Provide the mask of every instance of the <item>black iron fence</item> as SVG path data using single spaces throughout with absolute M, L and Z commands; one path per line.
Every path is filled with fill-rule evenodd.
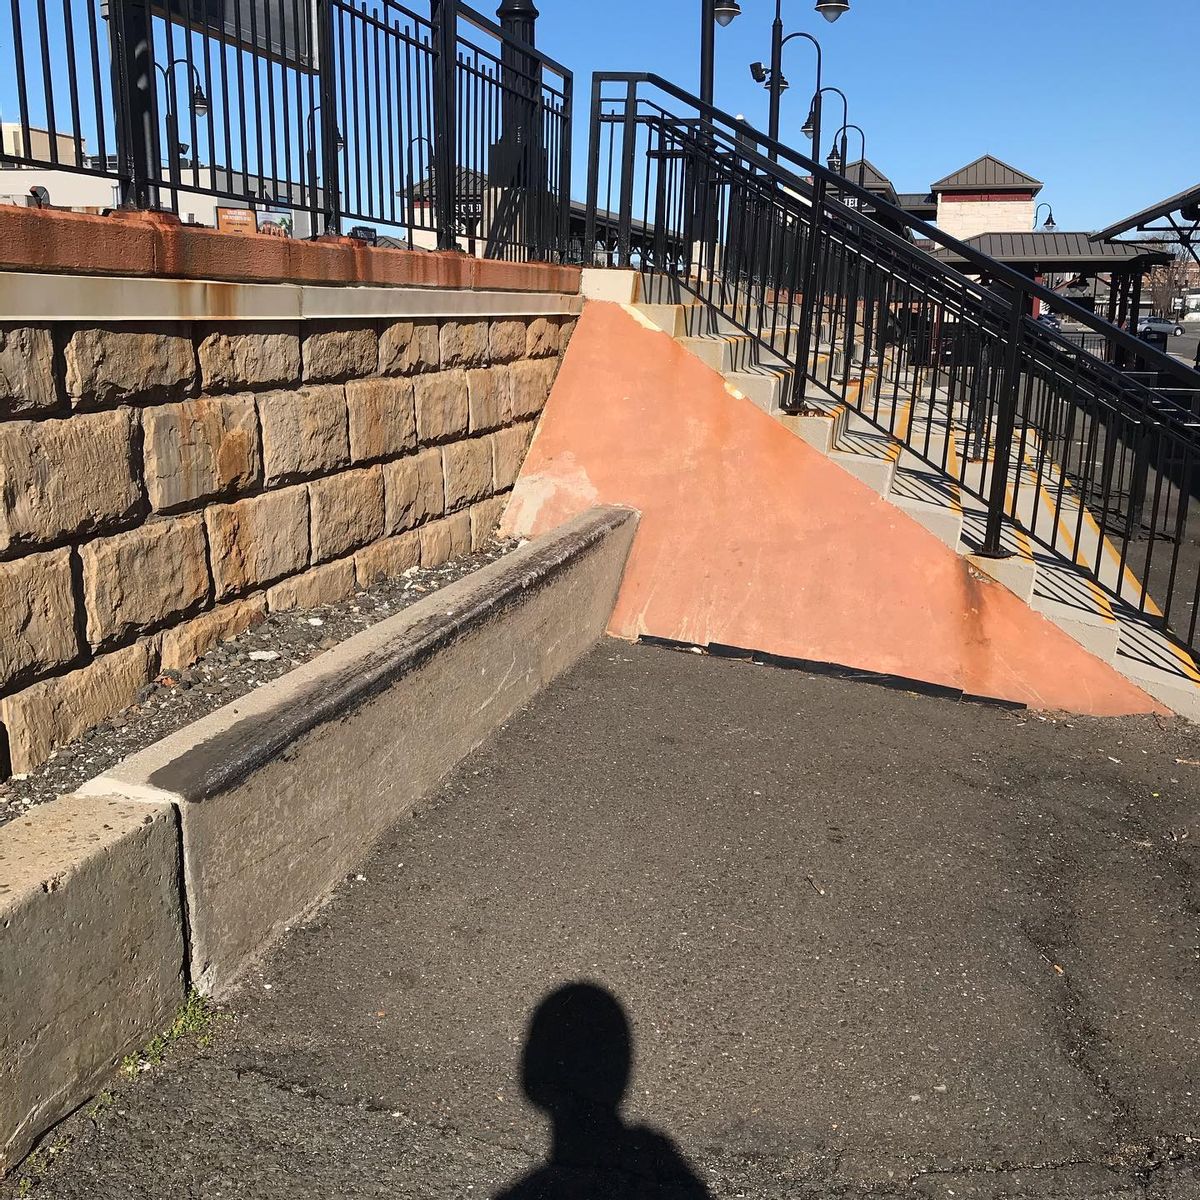
M 422 12 L 392 0 L 10 0 L 7 22 L 0 15 L 0 80 L 12 81 L 0 129 L 0 166 L 38 167 L 111 179 L 116 201 L 129 207 L 186 210 L 200 196 L 252 206 L 313 233 L 341 233 L 358 223 L 414 247 L 458 248 L 496 257 L 562 258 L 568 237 L 572 74 L 532 45 L 532 26 L 505 28 L 458 0 L 430 0 Z
M 955 495 L 974 496 L 981 519 L 976 548 L 988 556 L 1008 554 L 1014 526 L 1085 569 L 1114 596 L 1195 647 L 1200 602 L 1200 375 L 1134 337 L 887 203 L 654 75 L 604 74 L 593 77 L 586 245 L 595 245 L 591 213 L 609 208 L 618 214 L 614 265 L 640 267 L 719 317 L 716 329 L 744 334 L 759 370 L 781 381 L 780 405 L 790 412 L 827 409 L 830 397 L 850 405 L 944 478 Z M 1034 300 L 1087 331 L 1069 337 L 1033 317 Z M 948 249 L 968 266 L 958 270 L 914 245 L 913 235 Z

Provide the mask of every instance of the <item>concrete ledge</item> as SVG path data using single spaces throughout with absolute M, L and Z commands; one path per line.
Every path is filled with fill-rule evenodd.
M 80 793 L 175 806 L 180 811 L 192 982 L 206 992 L 221 994 L 275 935 L 322 899 L 384 830 L 493 730 L 601 637 L 613 608 L 637 520 L 629 509 L 593 509 L 535 541 L 133 757 L 88 784 Z
M 90 1096 L 96 1081 L 123 1055 L 140 1046 L 176 1011 L 184 995 L 184 963 L 177 819 L 170 806 L 64 796 L 0 828 L 0 1176 L 20 1159 L 40 1134 Z
M 327 286 L 316 283 L 262 283 L 191 279 L 162 279 L 107 275 L 72 275 L 37 272 L 5 273 L 0 294 L 0 320 L 8 322 L 75 321 L 206 321 L 336 319 L 447 319 L 578 315 L 583 303 L 581 296 L 560 292 L 476 290 L 425 287 Z

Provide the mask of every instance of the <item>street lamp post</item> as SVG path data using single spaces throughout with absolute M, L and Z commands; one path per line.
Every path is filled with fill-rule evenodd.
M 842 174 L 848 164 L 848 131 L 853 130 L 859 133 L 861 144 L 861 153 L 858 176 L 858 185 L 861 189 L 864 185 L 866 152 L 865 134 L 861 127 L 856 124 L 845 123 L 835 135 L 828 161 L 829 168 L 837 173 Z
M 1057 227 L 1053 215 L 1052 208 L 1048 202 L 1043 202 L 1035 208 L 1034 227 L 1036 231 L 1038 219 L 1038 215 L 1043 207 L 1047 209 L 1047 217 L 1043 225 L 1044 230 L 1052 231 Z
M 175 77 L 172 69 L 181 64 L 188 66 L 193 84 L 189 107 L 196 116 L 204 116 L 209 110 L 207 98 L 201 86 L 199 73 L 195 65 L 184 58 L 174 58 L 164 66 L 156 63 L 155 67 L 163 76 L 167 99 L 166 122 L 168 144 L 168 165 L 171 184 L 176 188 L 180 182 L 180 158 L 185 151 L 180 139 L 178 122 Z

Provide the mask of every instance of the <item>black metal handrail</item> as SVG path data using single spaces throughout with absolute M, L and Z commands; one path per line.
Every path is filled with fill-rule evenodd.
M 1079 323 L 1148 364 L 1148 368 L 1177 379 L 1183 387 L 1200 390 L 1200 373 L 1048 288 L 891 203 L 758 130 L 745 121 L 703 101 L 657 74 L 633 72 L 598 72 L 593 75 L 593 124 L 597 119 L 599 87 L 606 83 L 648 84 L 696 111 L 698 120 L 722 124 L 736 136 L 739 152 L 748 164 L 768 175 L 773 173 L 783 182 L 811 193 L 812 185 L 803 177 L 779 168 L 781 159 L 843 196 L 852 197 L 882 218 L 951 252 L 997 283 L 1014 290 Z M 966 278 L 962 272 L 929 256 L 944 272 Z M 594 193 L 589 179 L 589 204 Z M 909 244 L 908 249 L 921 252 Z
M 778 381 L 777 403 L 788 412 L 827 411 L 833 399 L 856 409 L 927 470 L 917 486 L 963 509 L 963 540 L 990 557 L 1049 548 L 1057 561 L 1086 570 L 1112 602 L 1195 645 L 1200 604 L 1200 550 L 1193 492 L 1200 489 L 1200 375 L 1083 309 L 653 74 L 604 72 L 593 77 L 586 242 L 594 244 L 593 214 L 603 207 L 618 211 L 615 262 L 659 275 L 720 320 L 713 328 L 739 331 L 753 348 L 749 370 Z M 1105 347 L 1101 356 L 1033 316 L 1034 303 L 1074 320 Z M 913 243 L 914 234 L 951 251 L 962 266 L 953 266 Z
M 310 235 L 342 232 L 357 222 L 414 247 L 458 248 L 497 257 L 561 259 L 567 255 L 573 79 L 569 70 L 519 35 L 458 0 L 233 0 L 217 6 L 194 0 L 13 0 L 0 20 L 0 73 L 15 80 L 18 119 L 0 128 L 0 164 L 103 177 L 116 185 L 115 205 L 183 211 L 206 197 L 269 211 L 286 228 L 306 221 Z

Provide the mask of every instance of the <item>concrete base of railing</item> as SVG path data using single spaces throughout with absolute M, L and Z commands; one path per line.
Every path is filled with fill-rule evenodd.
M 0 1173 L 20 1158 L 39 1134 L 87 1097 L 97 1078 L 123 1054 L 150 1039 L 191 986 L 220 996 L 279 932 L 323 900 L 378 836 L 473 748 L 601 637 L 611 613 L 637 521 L 633 511 L 608 508 L 592 510 L 125 761 L 79 790 L 0 830 L 0 1072 Z

